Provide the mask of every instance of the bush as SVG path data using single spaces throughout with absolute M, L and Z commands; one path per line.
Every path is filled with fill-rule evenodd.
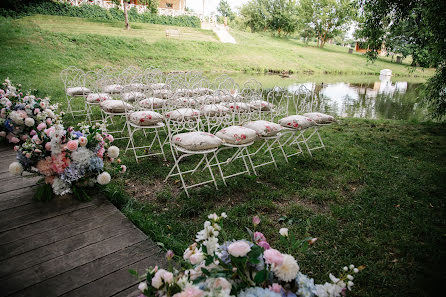
M 108 10 L 99 6 L 86 4 L 79 6 L 71 6 L 70 4 L 50 1 L 46 0 L 36 0 L 26 5 L 22 4 L 8 7 L 9 8 L 0 7 L 0 16 L 11 17 L 15 18 L 20 17 L 37 14 L 76 17 L 86 18 L 98 20 L 105 20 L 124 21 L 124 15 L 123 11 L 117 8 L 113 8 Z M 190 27 L 200 28 L 201 24 L 199 18 L 194 16 L 179 16 L 175 17 L 169 16 L 163 16 L 147 12 L 140 15 L 134 7 L 129 10 L 129 22 L 139 22 L 157 24 Z

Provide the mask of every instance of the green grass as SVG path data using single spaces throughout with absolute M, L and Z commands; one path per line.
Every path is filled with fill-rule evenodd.
M 229 216 L 225 226 L 231 236 L 247 236 L 241 226 L 249 226 L 251 217 L 257 214 L 263 219 L 259 228 L 273 244 L 285 251 L 286 247 L 278 242 L 278 229 L 284 225 L 301 237 L 306 232 L 319 239 L 314 247 L 304 254 L 293 251 L 304 271 L 320 282 L 326 281 L 328 271 L 335 272 L 346 264 L 366 265 L 367 269 L 357 278 L 354 296 L 428 296 L 437 294 L 444 269 L 445 223 L 444 200 L 446 173 L 446 129 L 445 124 L 346 119 L 321 131 L 328 150 L 315 151 L 312 159 L 308 155 L 295 157 L 288 163 L 278 156 L 278 170 L 271 166 L 260 169 L 258 177 L 244 176 L 230 179 L 228 188 L 219 183 L 219 192 L 208 186 L 193 191 L 191 199 L 185 196 L 176 180 L 162 182 L 172 163 L 170 158 L 166 163 L 159 158 L 148 158 L 137 164 L 129 153 L 121 157 L 129 169 L 125 178 L 118 178 L 106 189 L 109 197 L 131 220 L 154 240 L 162 243 L 179 255 L 192 240 L 208 213 L 226 211 Z M 121 69 L 129 65 L 152 65 L 165 70 L 195 70 L 229 72 L 243 80 L 242 71 L 293 70 L 295 74 L 285 81 L 344 81 L 367 82 L 375 80 L 380 69 L 389 68 L 409 81 L 422 82 L 434 72 L 417 68 L 411 73 L 406 66 L 391 63 L 386 59 L 380 59 L 374 64 L 368 64 L 364 56 L 347 54 L 345 48 L 329 45 L 324 49 L 306 46 L 294 40 L 276 39 L 266 35 L 233 32 L 237 45 L 216 43 L 214 34 L 200 30 L 190 29 L 183 39 L 165 39 L 164 34 L 165 26 L 132 23 L 134 29 L 129 32 L 122 30 L 119 23 L 100 23 L 82 19 L 45 16 L 35 16 L 17 20 L 0 19 L 1 52 L 0 77 L 8 76 L 16 83 L 39 90 L 41 95 L 50 95 L 55 102 L 64 103 L 63 87 L 59 77 L 60 70 L 73 65 L 89 70 L 112 64 Z M 258 77 L 267 86 L 282 83 L 276 76 Z M 278 221 L 283 215 L 287 217 L 286 223 Z

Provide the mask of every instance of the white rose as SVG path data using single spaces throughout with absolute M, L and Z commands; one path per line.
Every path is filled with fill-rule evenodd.
M 201 263 L 205 258 L 204 254 L 200 252 L 201 253 L 197 253 L 193 254 L 189 257 L 189 262 L 190 260 L 191 264 L 195 265 Z
M 107 184 L 111 181 L 111 177 L 109 173 L 108 172 L 104 172 L 100 174 L 99 174 L 97 178 L 97 182 L 102 185 L 106 185 Z
M 142 292 L 144 292 L 148 287 L 146 282 L 141 282 L 138 287 L 138 289 Z
M 29 127 L 30 127 L 34 126 L 35 122 L 33 118 L 28 117 L 28 118 L 25 119 L 25 125 Z
M 120 152 L 118 147 L 114 146 L 111 146 L 108 150 L 108 156 L 111 158 L 117 158 L 119 156 L 119 152 Z
M 288 228 L 281 228 L 279 231 L 280 235 L 285 236 L 283 237 L 288 237 Z
M 18 162 L 14 162 L 9 165 L 9 172 L 14 175 L 20 175 L 24 170 L 22 165 Z
M 162 279 L 160 276 L 154 275 L 156 276 L 152 278 L 151 284 L 154 288 L 159 289 L 162 285 L 163 284 Z
M 251 248 L 247 242 L 243 241 L 238 241 L 231 243 L 228 247 L 228 253 L 233 256 L 236 257 L 245 257 L 251 250 Z

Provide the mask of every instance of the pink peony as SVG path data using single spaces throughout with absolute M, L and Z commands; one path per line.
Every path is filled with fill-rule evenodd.
M 58 153 L 60 154 L 53 155 L 51 156 L 52 160 L 52 168 L 55 172 L 60 174 L 64 172 L 64 169 L 69 166 L 70 162 L 70 159 L 66 158 L 65 153 Z
M 258 244 L 258 243 L 262 241 L 266 241 L 266 239 L 264 235 L 260 232 L 254 232 L 253 238 L 254 236 L 254 242 Z
M 43 123 L 40 123 L 37 127 L 38 131 L 40 131 L 46 128 L 47 127 L 46 124 L 42 122 Z
M 15 144 L 20 142 L 20 140 L 16 137 L 11 137 L 9 140 L 10 143 L 14 143 Z
M 50 125 L 52 124 L 52 120 L 49 118 L 47 118 L 46 121 L 47 124 Z
M 102 147 L 98 150 L 97 155 L 99 158 L 103 158 L 104 152 L 105 154 L 105 149 Z
M 33 112 L 35 113 L 33 114 L 37 114 L 40 113 L 40 109 L 39 108 L 35 108 Z
M 232 243 L 228 246 L 228 250 L 229 254 L 235 257 L 245 257 L 251 250 L 251 249 L 248 243 L 244 241 L 237 241 L 233 243 Z
M 107 134 L 106 139 L 110 140 L 109 141 L 109 142 L 113 142 L 114 140 L 113 136 L 109 134 Z
M 48 177 L 48 176 L 52 176 L 54 173 L 53 169 L 52 168 L 52 159 L 51 157 L 47 157 L 44 159 L 39 160 L 36 166 L 36 167 L 41 174 Z
M 78 144 L 79 144 L 77 140 L 70 140 L 69 142 L 68 140 L 67 146 L 68 150 L 73 151 L 77 150 L 78 146 Z
M 265 250 L 269 250 L 271 248 L 269 244 L 265 241 L 261 241 L 258 243 L 257 244 Z
M 33 136 L 37 134 L 38 133 L 34 130 L 31 130 L 30 133 L 31 136 Z
M 172 297 L 200 297 L 204 296 L 204 291 L 201 290 L 195 287 L 188 287 L 183 291 L 179 293 L 177 293 Z
M 55 130 L 55 128 L 54 127 L 50 127 L 50 128 L 44 130 L 44 131 L 47 136 L 51 135 L 49 134 Z
M 39 139 L 38 135 L 34 135 L 32 138 L 32 139 L 36 144 L 40 144 L 43 142 Z
M 278 250 L 274 249 L 269 249 L 264 251 L 264 255 L 263 255 L 266 262 L 266 263 L 270 264 L 274 264 L 277 266 L 282 264 L 283 260 L 283 256 Z
M 45 148 L 47 151 L 51 151 L 52 147 L 51 148 L 51 144 L 52 143 L 48 142 L 45 144 Z
M 273 283 L 272 286 L 269 286 L 269 290 L 274 292 L 277 293 L 281 293 L 282 287 L 281 285 L 277 283 Z

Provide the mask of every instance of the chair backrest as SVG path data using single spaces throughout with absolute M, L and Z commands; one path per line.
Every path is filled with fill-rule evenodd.
M 313 111 L 313 105 L 318 102 L 315 99 L 313 90 L 311 90 L 304 85 L 302 85 L 292 93 L 292 98 L 290 106 L 290 112 L 293 114 L 300 114 Z
M 270 114 L 269 112 L 270 121 L 275 122 L 279 119 L 288 116 L 290 113 L 290 101 L 291 97 L 289 93 L 286 89 L 279 87 L 275 87 L 268 92 L 266 97 L 266 101 L 273 106 Z
M 61 71 L 60 76 L 60 77 L 64 84 L 64 88 L 65 92 L 68 88 L 79 87 L 84 87 L 85 79 L 84 75 L 84 71 L 74 66 L 71 66 Z

